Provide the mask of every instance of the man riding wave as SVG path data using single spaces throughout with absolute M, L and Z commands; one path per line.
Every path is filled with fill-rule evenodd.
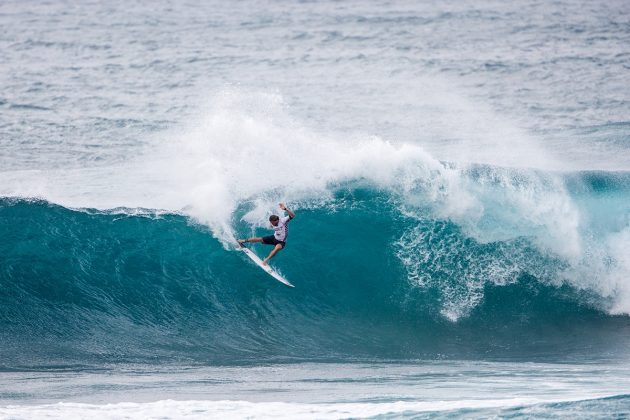
M 267 265 L 268 261 L 278 253 L 282 249 L 286 246 L 286 242 L 288 235 L 288 222 L 294 218 L 295 214 L 293 211 L 286 207 L 284 203 L 279 203 L 280 209 L 287 212 L 288 216 L 280 217 L 276 215 L 271 215 L 269 219 L 275 234 L 262 237 L 254 237 L 246 239 L 239 239 L 238 242 L 241 246 L 245 243 L 252 242 L 261 242 L 267 245 L 273 245 L 274 247 L 268 256 L 263 260 L 263 264 Z

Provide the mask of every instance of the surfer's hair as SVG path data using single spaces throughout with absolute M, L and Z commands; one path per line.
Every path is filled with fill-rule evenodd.
M 279 220 L 279 216 L 275 215 L 271 215 L 269 218 L 269 221 L 272 222 L 277 221 Z

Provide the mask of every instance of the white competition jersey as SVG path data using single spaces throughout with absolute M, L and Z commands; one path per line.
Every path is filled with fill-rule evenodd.
M 274 237 L 279 241 L 286 241 L 286 239 L 288 235 L 288 230 L 287 223 L 291 220 L 289 216 L 285 216 L 280 218 L 277 226 L 275 226 L 271 225 L 274 230 Z

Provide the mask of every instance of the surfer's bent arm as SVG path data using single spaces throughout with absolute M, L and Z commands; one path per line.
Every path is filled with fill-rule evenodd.
M 280 203 L 280 208 L 288 213 L 288 214 L 291 220 L 292 219 L 295 217 L 295 213 L 287 207 L 286 206 L 284 203 Z

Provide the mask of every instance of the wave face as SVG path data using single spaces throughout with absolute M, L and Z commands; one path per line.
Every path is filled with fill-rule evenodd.
M 452 212 L 448 217 L 439 217 L 445 206 L 414 203 L 410 198 L 436 192 L 420 184 L 399 194 L 362 180 L 337 185 L 327 199 L 297 201 L 290 242 L 273 263 L 297 288 L 285 288 L 228 247 L 221 234 L 183 214 L 142 209 L 74 210 L 44 201 L 9 198 L 0 200 L 0 339 L 4 367 L 77 363 L 177 361 L 217 363 L 364 358 L 475 357 L 520 358 L 581 356 L 607 357 L 627 349 L 630 326 L 627 316 L 629 301 L 622 279 L 628 279 L 628 216 L 627 199 L 630 182 L 628 174 L 584 173 L 562 176 L 562 189 L 580 214 L 580 229 L 563 231 L 562 218 L 544 223 L 561 201 L 552 201 L 547 215 L 515 213 L 531 196 L 510 199 L 505 190 L 531 191 L 532 173 L 479 166 L 460 172 L 485 210 L 472 225 Z M 266 232 L 253 222 L 260 213 L 260 200 L 239 202 L 229 222 L 239 236 Z M 537 174 L 537 193 L 558 189 L 557 179 Z M 506 173 L 510 172 L 511 185 L 505 185 Z M 255 250 L 260 254 L 268 250 L 261 246 Z

